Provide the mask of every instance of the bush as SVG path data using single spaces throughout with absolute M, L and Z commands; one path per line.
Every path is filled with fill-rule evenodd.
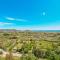
M 60 46 L 57 46 L 59 47 L 55 50 L 56 54 L 58 54 L 59 56 L 60 52 Z
M 21 59 L 22 60 L 37 60 L 37 58 L 32 54 L 27 54 L 26 56 L 26 54 L 22 56 Z
M 49 51 L 47 57 L 48 60 L 60 60 L 59 54 L 58 56 L 55 52 L 56 51 Z
M 42 49 L 33 49 L 32 53 L 37 57 L 40 58 L 45 58 L 46 56 L 46 50 Z
M 30 43 L 27 43 L 23 44 L 22 48 L 19 50 L 22 51 L 24 53 L 28 53 L 31 49 L 32 47 Z

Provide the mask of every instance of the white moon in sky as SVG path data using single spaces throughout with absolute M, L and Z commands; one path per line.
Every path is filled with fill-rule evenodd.
M 46 14 L 47 13 L 43 12 L 42 15 L 45 16 Z

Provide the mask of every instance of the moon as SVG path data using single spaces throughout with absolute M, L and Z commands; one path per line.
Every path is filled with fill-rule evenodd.
M 46 14 L 46 12 L 42 12 L 42 15 L 45 16 Z

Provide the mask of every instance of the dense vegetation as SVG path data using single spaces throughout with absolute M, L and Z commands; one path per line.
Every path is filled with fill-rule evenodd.
M 39 32 L 25 31 L 17 31 L 13 30 L 15 31 L 0 31 L 0 50 L 6 51 L 4 52 L 8 52 L 10 53 L 5 55 L 7 56 L 3 57 L 3 55 L 4 53 L 1 51 L 0 52 L 0 60 L 60 60 L 60 33 L 58 32 L 59 33 L 55 32 Z M 15 56 L 11 53 L 14 53 L 21 54 L 20 58 L 19 56 Z

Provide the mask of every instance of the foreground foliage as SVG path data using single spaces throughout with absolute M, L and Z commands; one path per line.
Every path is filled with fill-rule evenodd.
M 14 31 L 16 32 L 0 32 L 0 49 L 5 50 L 3 51 L 8 52 L 10 53 L 5 56 L 7 57 L 3 57 L 2 54 L 3 54 L 1 50 L 0 52 L 0 60 L 60 60 L 60 33 L 53 33 L 39 32 L 33 32 L 27 31 L 29 32 L 24 31 L 26 32 L 22 32 L 16 31 L 18 32 Z M 19 57 L 19 56 L 16 57 L 15 55 L 14 57 L 12 53 L 18 53 L 23 55 Z

